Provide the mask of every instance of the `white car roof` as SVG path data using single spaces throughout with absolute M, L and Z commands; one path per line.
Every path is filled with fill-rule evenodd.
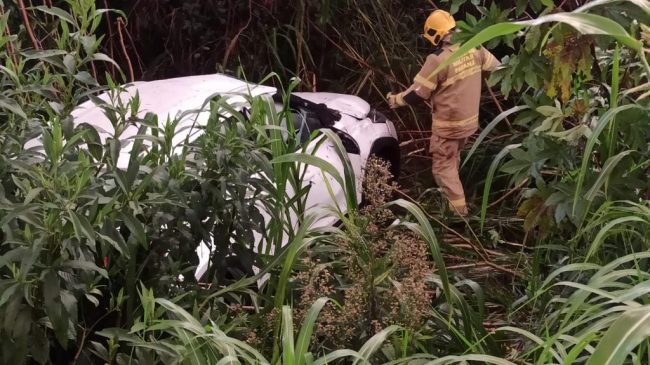
M 206 99 L 216 94 L 242 93 L 256 96 L 264 94 L 272 94 L 276 92 L 276 88 L 260 85 L 251 84 L 225 75 L 216 74 L 212 75 L 204 75 L 183 77 L 151 81 L 140 81 L 125 85 L 126 92 L 120 94 L 121 100 L 125 103 L 138 92 L 141 100 L 139 116 L 143 116 L 148 112 L 158 115 L 159 119 L 164 120 L 168 117 L 172 119 L 180 112 L 199 108 L 205 103 Z M 101 110 L 90 100 L 76 107 L 71 116 L 80 123 L 88 122 L 99 127 L 112 127 Z M 109 101 L 108 93 L 103 93 L 99 97 L 105 101 Z M 234 102 L 246 100 L 240 97 L 240 100 L 232 100 Z
M 218 94 L 245 94 L 254 96 L 275 94 L 276 88 L 248 83 L 225 75 L 214 74 L 183 77 L 151 81 L 140 81 L 125 85 L 124 91 L 120 93 L 120 99 L 125 104 L 138 93 L 140 100 L 138 117 L 143 117 L 150 112 L 158 116 L 158 123 L 162 128 L 168 119 L 173 120 L 183 112 L 199 109 L 203 106 L 207 99 Z M 114 129 L 109 119 L 105 116 L 104 111 L 90 99 L 74 109 L 72 113 L 75 126 L 84 123 L 88 123 L 96 128 L 103 143 L 106 139 L 114 135 Z M 190 113 L 183 116 L 177 128 L 177 132 L 173 139 L 173 146 L 180 146 L 192 132 L 191 140 L 197 137 L 199 130 L 183 127 L 198 126 L 205 126 L 209 117 L 209 109 L 198 113 Z M 127 168 L 132 143 L 122 148 L 118 162 L 118 167 Z M 138 131 L 138 126 L 130 125 L 119 138 L 123 140 L 135 136 Z M 25 148 L 42 147 L 42 140 L 38 138 L 27 142 Z M 229 99 L 229 104 L 245 103 L 246 99 L 242 96 L 235 96 Z M 97 96 L 103 100 L 110 103 L 110 94 L 106 92 Z M 144 141 L 145 145 L 151 145 L 150 141 Z

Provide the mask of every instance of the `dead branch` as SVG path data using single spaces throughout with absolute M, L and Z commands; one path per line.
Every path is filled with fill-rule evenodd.
M 470 240 L 455 230 L 445 224 L 440 220 L 432 216 L 426 212 L 424 212 L 430 220 L 434 221 L 444 229 L 449 232 L 458 237 L 462 240 L 466 242 L 481 258 L 485 264 L 497 270 L 508 274 L 514 277 L 520 278 L 524 277 L 521 274 L 512 270 L 501 266 L 490 261 L 488 257 L 486 252 L 483 252 L 476 247 Z M 417 202 L 405 193 L 399 190 L 396 191 L 402 195 L 408 200 L 417 203 Z M 481 249 L 485 250 L 484 249 L 481 245 Z
M 108 45 L 110 57 L 112 59 L 114 59 L 114 41 L 113 30 L 111 21 L 110 16 L 110 11 L 109 13 L 108 11 L 104 13 L 106 19 L 109 36 L 108 39 Z M 111 70 L 111 74 L 114 79 L 115 75 L 115 66 L 112 62 L 110 65 Z M 104 8 L 106 9 L 110 8 L 108 6 L 107 0 L 103 0 L 104 4 Z
M 522 188 L 529 182 L 529 179 L 525 179 L 524 181 L 512 189 L 507 193 L 502 196 L 494 202 L 490 204 L 487 208 L 489 209 L 497 205 L 503 201 Z
M 120 44 L 128 65 L 131 83 L 132 82 L 136 81 L 135 80 L 134 72 L 132 64 L 124 42 L 123 33 L 123 29 L 125 26 L 124 21 L 120 16 L 117 20 L 117 25 L 118 33 L 120 41 Z
M 230 42 L 228 47 L 224 55 L 222 62 L 222 66 L 225 68 L 229 58 L 236 45 L 238 40 L 241 35 L 249 26 L 251 22 L 252 18 L 252 0 L 249 0 L 249 14 L 248 19 L 245 25 L 241 28 L 239 30 Z
M 493 91 L 491 87 L 488 83 L 486 79 L 484 79 L 485 83 L 494 103 L 497 107 L 500 113 L 504 113 L 504 111 L 499 101 Z M 513 128 L 512 127 L 508 117 L 506 117 L 505 120 L 509 130 L 510 129 Z

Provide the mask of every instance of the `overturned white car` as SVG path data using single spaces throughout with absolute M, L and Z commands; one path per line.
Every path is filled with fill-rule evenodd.
M 398 176 L 400 159 L 398 142 L 394 125 L 383 115 L 370 107 L 367 102 L 356 96 L 342 94 L 298 92 L 291 94 L 289 101 L 294 125 L 306 144 L 317 142 L 307 139 L 313 130 L 330 129 L 338 135 L 346 151 L 355 176 L 357 197 L 360 202 L 365 166 L 369 157 L 374 155 L 389 162 L 394 176 Z M 225 75 L 213 74 L 134 83 L 124 86 L 124 92 L 118 96 L 124 103 L 134 96 L 139 95 L 139 118 L 150 112 L 158 116 L 158 124 L 164 124 L 167 120 L 181 118 L 172 142 L 180 153 L 185 142 L 198 138 L 204 129 L 195 127 L 206 126 L 211 112 L 206 107 L 206 101 L 218 95 L 229 95 L 228 101 L 241 107 L 246 103 L 246 98 L 236 96 L 240 94 L 267 97 L 275 103 L 280 110 L 283 106 L 275 88 L 248 83 Z M 348 209 L 343 187 L 331 180 L 326 182 L 327 177 L 316 166 L 307 166 L 303 182 L 311 186 L 306 199 L 305 210 L 319 209 L 336 204 L 344 213 Z M 77 106 L 72 115 L 75 126 L 84 123 L 91 125 L 97 130 L 102 142 L 114 135 L 113 126 L 100 107 L 91 99 Z M 330 163 L 343 175 L 343 164 L 330 140 L 324 140 L 312 151 L 314 155 Z M 198 249 L 199 263 L 195 276 L 199 281 L 210 265 L 212 242 L 206 242 Z M 130 147 L 125 145 L 120 152 L 117 167 L 127 169 L 130 157 Z M 325 227 L 335 224 L 339 218 L 335 216 L 320 217 L 314 227 Z M 128 139 L 137 135 L 139 126 L 131 125 L 121 133 L 121 138 Z M 25 147 L 38 149 L 42 144 L 41 139 L 28 142 Z M 260 234 L 254 233 L 257 247 L 266 247 Z M 107 92 L 97 97 L 108 103 L 111 99 Z M 271 219 L 262 212 L 265 220 Z

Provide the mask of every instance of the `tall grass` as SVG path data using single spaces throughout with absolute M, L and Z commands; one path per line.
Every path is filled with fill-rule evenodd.
M 270 98 L 244 95 L 214 95 L 202 107 L 211 117 L 202 130 L 204 138 L 173 145 L 183 114 L 162 123 L 155 116 L 139 114 L 139 96 L 123 102 L 117 97 L 120 88 L 109 77 L 104 87 L 91 75 L 96 62 L 113 62 L 98 50 L 101 38 L 94 35 L 105 13 L 92 1 L 66 2 L 66 8 L 37 7 L 57 22 L 49 50 L 28 51 L 9 33 L 7 12 L 0 22 L 0 44 L 14 44 L 16 62 L 9 59 L 1 69 L 0 116 L 7 121 L 0 128 L 0 325 L 2 362 L 47 363 L 102 360 L 110 364 L 149 363 L 204 364 L 468 364 L 643 364 L 650 361 L 648 335 L 650 209 L 636 187 L 629 200 L 609 201 L 619 181 L 616 174 L 639 177 L 648 160 L 637 142 L 617 139 L 628 132 L 620 122 L 632 113 L 645 113 L 644 105 L 628 97 L 634 93 L 618 75 L 628 49 L 635 52 L 633 73 L 647 76 L 647 62 L 641 42 L 612 20 L 589 12 L 616 1 L 595 0 L 571 13 L 552 13 L 533 20 L 492 25 L 467 41 L 449 62 L 464 52 L 494 38 L 541 26 L 547 34 L 540 43 L 549 43 L 558 22 L 582 33 L 616 38 L 609 104 L 587 111 L 593 122 L 588 138 L 572 140 L 582 155 L 557 175 L 557 188 L 543 204 L 564 197 L 563 205 L 576 227 L 572 239 L 556 234 L 535 248 L 538 259 L 546 255 L 550 274 L 529 273 L 527 295 L 514 303 L 506 324 L 487 331 L 492 292 L 447 266 L 450 244 L 440 239 L 440 229 L 418 204 L 399 199 L 375 208 L 390 210 L 395 223 L 368 222 L 368 213 L 359 209 L 360 185 L 340 139 L 329 129 L 311 137 L 313 145 L 333 147 L 339 160 L 335 163 L 317 158 L 313 149 L 302 148 L 291 118 L 287 96 L 300 85 L 296 79 L 283 91 L 283 108 L 279 112 Z M 396 20 L 393 3 L 349 1 L 344 9 L 353 9 L 358 38 L 345 37 L 340 29 L 329 29 L 327 14 L 339 14 L 323 2 L 321 24 L 305 16 L 267 36 L 289 44 L 296 65 L 282 64 L 277 47 L 272 50 L 280 68 L 290 75 L 308 76 L 319 60 L 310 47 L 310 30 L 321 33 L 358 67 L 341 81 L 358 94 L 383 93 L 386 80 L 396 82 L 414 72 L 407 67 L 389 74 L 382 65 L 395 65 L 405 53 L 417 57 L 406 45 L 404 24 Z M 431 297 L 418 327 L 384 323 L 384 328 L 361 326 L 353 345 L 336 347 L 319 329 L 326 316 L 344 307 L 350 278 L 344 278 L 342 254 L 360 270 L 372 314 L 394 310 L 380 307 L 379 297 L 404 289 L 397 276 L 403 268 L 385 257 L 391 249 L 372 250 L 377 226 L 384 235 L 401 234 L 423 244 L 431 271 L 420 277 Z M 310 255 L 324 257 L 336 287 L 330 297 L 321 297 L 302 309 L 295 295 L 304 289 L 297 279 Z M 70 111 L 87 97 L 99 104 L 112 124 L 113 137 L 103 142 L 91 126 L 71 126 Z M 332 195 L 332 206 L 306 215 L 306 168 L 317 168 Z M 502 121 L 519 114 L 538 112 L 529 103 L 503 111 L 480 134 L 465 161 L 481 154 L 481 146 Z M 489 165 L 481 209 L 481 228 L 486 225 L 489 196 L 501 162 L 519 148 L 510 142 Z M 200 284 L 191 275 L 196 265 L 196 247 L 202 242 L 211 243 L 211 269 Z M 233 256 L 257 272 L 234 280 L 226 275 Z M 322 213 L 336 216 L 341 226 L 317 230 L 312 228 Z M 127 143 L 133 144 L 126 169 L 118 169 L 118 157 Z M 43 151 L 25 150 L 25 142 L 35 136 L 43 137 Z M 120 132 L 133 123 L 139 128 L 136 138 L 125 139 Z M 108 103 L 97 100 L 93 95 L 106 88 L 113 97 Z M 250 239 L 253 231 L 259 232 L 267 245 L 262 248 Z M 231 96 L 245 97 L 246 111 L 231 103 Z M 648 13 L 647 1 L 627 1 Z M 337 205 L 334 190 L 344 192 L 345 202 Z M 356 245 L 347 251 L 335 246 L 338 241 Z M 547 186 L 545 179 L 535 176 L 542 192 Z M 301 1 L 299 12 L 306 14 L 310 5 Z M 523 313 L 533 317 L 529 322 L 517 322 Z M 280 83 L 274 75 L 264 82 Z M 368 45 L 382 43 L 380 51 Z

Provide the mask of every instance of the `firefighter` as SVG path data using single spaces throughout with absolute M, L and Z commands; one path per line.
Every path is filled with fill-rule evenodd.
M 489 51 L 482 47 L 469 52 L 434 75 L 433 71 L 457 49 L 460 45 L 451 43 L 451 36 L 456 26 L 454 18 L 447 11 L 437 10 L 431 13 L 424 25 L 424 36 L 433 46 L 433 50 L 407 90 L 397 94 L 389 93 L 386 97 L 391 108 L 413 105 L 429 99 L 432 109 L 432 135 L 430 143 L 430 151 L 432 155 L 432 170 L 434 178 L 448 200 L 451 211 L 460 216 L 466 216 L 468 211 L 462 184 L 459 177 L 460 153 L 469 137 L 478 130 L 478 118 L 483 72 L 491 72 L 501 64 Z

